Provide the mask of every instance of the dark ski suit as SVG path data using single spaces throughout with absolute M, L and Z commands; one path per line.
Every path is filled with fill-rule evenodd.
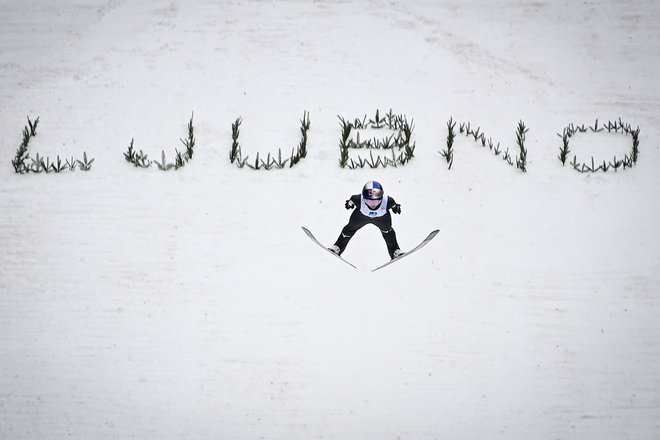
M 374 211 L 368 210 L 369 215 L 365 215 L 361 194 L 351 196 L 350 200 L 355 206 L 348 223 L 342 230 L 340 235 L 335 243 L 339 248 L 339 256 L 343 253 L 346 247 L 356 231 L 368 224 L 373 224 L 379 228 L 386 243 L 390 257 L 394 258 L 393 252 L 399 248 L 395 232 L 392 226 L 392 220 L 390 211 L 396 204 L 395 199 L 385 195 L 382 202 L 387 204 Z

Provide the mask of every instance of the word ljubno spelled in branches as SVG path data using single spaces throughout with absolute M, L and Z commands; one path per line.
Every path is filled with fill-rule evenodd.
M 395 115 L 392 111 L 382 114 L 377 110 L 374 118 L 355 119 L 351 122 L 339 116 L 341 131 L 339 146 L 339 167 L 352 169 L 369 167 L 406 166 L 413 158 L 416 145 L 412 138 L 414 123 L 403 115 Z M 618 158 L 596 161 L 592 156 L 590 165 L 574 156 L 570 164 L 574 170 L 582 173 L 624 169 L 634 167 L 639 157 L 639 127 L 634 128 L 620 119 L 600 126 L 597 118 L 593 126 L 569 124 L 558 136 L 562 139 L 558 158 L 564 166 L 569 158 L 571 138 L 577 133 L 607 133 L 624 134 L 632 139 L 631 151 Z M 229 157 L 230 162 L 241 168 L 246 167 L 253 170 L 269 170 L 295 166 L 307 157 L 307 144 L 310 125 L 309 113 L 305 111 L 300 122 L 301 139 L 288 158 L 283 158 L 281 148 L 276 155 L 257 153 L 253 161 L 243 154 L 241 146 L 238 141 L 242 119 L 238 117 L 232 125 L 232 142 Z M 82 160 L 72 157 L 63 161 L 58 154 L 56 160 L 48 157 L 30 157 L 28 147 L 37 135 L 38 116 L 33 122 L 28 116 L 28 123 L 23 130 L 22 141 L 11 164 L 17 174 L 40 173 L 58 173 L 77 170 L 89 171 L 94 161 L 84 151 Z M 474 128 L 470 122 L 459 123 L 459 132 L 499 157 L 507 164 L 515 167 L 522 172 L 526 172 L 528 151 L 525 142 L 529 128 L 520 120 L 516 128 L 517 154 L 511 154 L 509 148 L 504 148 L 482 132 L 480 127 Z M 133 139 L 124 155 L 124 159 L 138 168 L 149 168 L 155 163 L 162 171 L 177 170 L 192 160 L 195 144 L 193 113 L 187 125 L 188 137 L 179 139 L 186 149 L 182 151 L 175 149 L 175 163 L 167 163 L 164 149 L 161 154 L 161 162 L 151 160 L 142 150 L 135 151 Z M 454 144 L 456 137 L 456 123 L 451 117 L 447 123 L 446 147 L 440 153 L 451 170 L 454 160 Z M 382 136 L 365 137 L 364 132 L 377 133 Z M 369 151 L 368 157 L 359 156 L 359 151 Z M 350 157 L 350 151 L 358 151 L 358 156 Z

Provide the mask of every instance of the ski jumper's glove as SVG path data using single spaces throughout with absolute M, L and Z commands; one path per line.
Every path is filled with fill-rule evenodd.
M 355 204 L 350 200 L 346 200 L 345 204 L 345 208 L 348 210 L 353 209 L 355 208 Z
M 392 212 L 394 212 L 396 214 L 401 214 L 401 205 L 399 204 L 395 204 L 392 208 Z

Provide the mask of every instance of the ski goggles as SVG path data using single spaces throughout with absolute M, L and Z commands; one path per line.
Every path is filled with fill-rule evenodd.
M 365 199 L 365 203 L 369 208 L 374 209 L 378 208 L 382 202 L 382 199 Z

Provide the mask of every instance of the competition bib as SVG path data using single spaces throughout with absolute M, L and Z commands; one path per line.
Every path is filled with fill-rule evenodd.
M 388 196 L 384 195 L 380 205 L 378 209 L 372 210 L 366 205 L 364 197 L 361 196 L 360 212 L 365 216 L 373 218 L 380 217 L 384 216 L 387 212 Z

